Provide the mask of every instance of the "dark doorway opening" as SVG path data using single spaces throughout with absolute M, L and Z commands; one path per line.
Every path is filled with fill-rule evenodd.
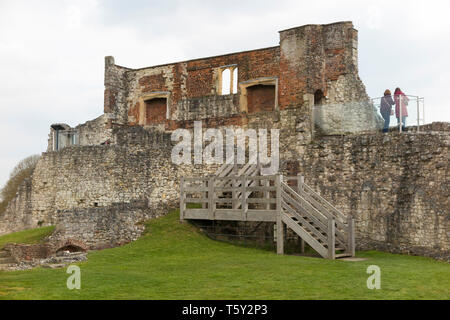
M 323 90 L 317 90 L 314 95 L 314 105 L 319 106 L 317 105 L 322 105 L 324 101 L 324 95 L 322 91 Z

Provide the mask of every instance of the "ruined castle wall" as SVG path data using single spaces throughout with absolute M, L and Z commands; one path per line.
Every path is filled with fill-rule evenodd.
M 36 225 L 33 218 L 31 210 L 32 182 L 31 178 L 27 178 L 19 187 L 16 196 L 12 199 L 4 213 L 0 215 L 0 235 L 14 232 L 26 229 L 34 228 Z
M 305 175 L 305 182 L 347 215 L 353 216 L 356 220 L 357 237 L 356 242 L 358 249 L 378 249 L 400 253 L 409 253 L 450 258 L 450 223 L 449 214 L 450 204 L 448 196 L 450 187 L 449 164 L 450 135 L 446 132 L 429 132 L 418 134 L 414 133 L 381 135 L 382 134 L 324 138 L 308 146 L 300 160 L 289 162 L 284 167 L 285 173 L 297 171 Z
M 177 166 L 171 162 L 172 143 L 168 134 L 146 132 L 142 127 L 119 127 L 114 130 L 114 145 L 82 146 L 68 147 L 56 152 L 43 153 L 29 183 L 22 185 L 16 197 L 11 203 L 4 216 L 0 220 L 0 233 L 4 233 L 37 227 L 39 225 L 54 225 L 58 223 L 58 210 L 65 210 L 114 207 L 115 204 L 128 204 L 137 201 L 144 201 L 148 203 L 147 211 L 149 216 L 167 213 L 168 209 L 177 206 L 179 199 L 179 183 L 181 176 L 197 176 L 215 172 L 218 166 L 205 167 L 201 166 Z
M 280 85 L 282 89 L 280 93 L 280 104 L 282 108 L 295 107 L 302 104 L 304 94 L 308 93 L 313 94 L 319 89 L 327 96 L 327 87 L 328 81 L 337 81 L 340 76 L 348 74 L 357 74 L 357 32 L 350 21 L 327 25 L 311 25 L 280 31 Z
M 345 214 L 355 217 L 358 249 L 379 249 L 393 252 L 419 254 L 448 259 L 450 248 L 449 202 L 448 197 L 450 182 L 448 165 L 450 140 L 448 131 L 419 133 L 366 134 L 337 137 L 324 137 L 309 143 L 295 142 L 296 134 L 288 136 L 291 146 L 281 138 L 282 172 L 287 175 L 304 173 L 306 182 Z M 170 160 L 171 145 L 169 133 L 148 132 L 138 126 L 114 128 L 114 144 L 109 146 L 91 146 L 72 148 L 43 154 L 30 181 L 24 183 L 0 223 L 0 234 L 44 225 L 66 225 L 64 236 L 76 236 L 75 216 L 80 217 L 80 238 L 91 246 L 95 245 L 92 234 L 95 229 L 104 246 L 111 242 L 124 243 L 139 234 L 140 230 L 131 220 L 141 220 L 141 215 L 150 218 L 166 213 L 169 207 L 177 206 L 179 199 L 179 181 L 182 176 L 202 176 L 216 171 L 217 167 L 213 168 L 174 165 Z M 125 220 L 123 231 L 115 238 L 113 222 Z M 280 113 L 284 116 L 274 124 L 296 118 L 286 113 L 299 111 L 291 108 Z M 301 127 L 297 130 L 295 121 L 283 123 L 301 135 Z M 129 206 L 130 215 L 123 215 L 117 204 Z M 263 122 L 252 123 L 249 117 L 249 126 L 264 126 Z M 271 122 L 273 113 L 267 113 L 267 123 Z M 430 125 L 431 129 L 446 126 Z
M 177 128 L 193 128 L 193 120 L 203 120 L 203 128 L 237 127 L 259 129 L 280 129 L 280 156 L 287 174 L 304 173 L 307 182 L 345 213 L 356 218 L 358 232 L 357 245 L 361 248 L 440 255 L 449 250 L 448 199 L 448 126 L 430 127 L 440 133 L 386 135 L 372 134 L 331 137 L 325 136 L 377 130 L 380 124 L 379 115 L 370 103 L 364 86 L 358 75 L 357 50 L 357 32 L 350 21 L 327 25 L 309 25 L 279 32 L 281 46 L 134 70 L 116 65 L 112 57 L 105 58 L 105 86 L 104 115 L 77 127 L 81 146 L 69 147 L 57 152 L 51 152 L 53 143 L 49 141 L 49 152 L 43 154 L 30 180 L 26 180 L 0 220 L 0 234 L 50 224 L 65 226 L 66 237 L 76 236 L 76 217 L 80 218 L 82 239 L 92 245 L 94 229 L 103 243 L 119 242 L 135 237 L 137 230 L 131 222 L 119 238 L 114 238 L 114 222 L 163 214 L 179 200 L 178 182 L 182 176 L 200 176 L 217 171 L 212 167 L 175 166 L 170 160 L 172 145 L 169 132 Z M 154 98 L 166 101 L 166 122 L 148 124 L 145 101 Z M 238 68 L 239 85 L 237 94 L 221 95 L 221 72 L 225 67 Z M 250 85 L 265 85 L 262 95 L 256 96 Z M 266 98 L 275 101 L 273 110 L 260 102 Z M 160 103 L 155 118 L 162 119 L 165 105 Z M 117 204 L 128 207 L 131 215 L 123 215 Z M 324 94 L 319 106 L 315 97 L 319 89 Z M 111 145 L 99 145 L 109 139 Z M 273 85 L 275 92 L 268 92 Z
M 104 113 L 106 114 L 118 124 L 127 124 L 128 120 L 127 115 L 127 101 L 126 103 L 128 89 L 127 86 L 127 74 L 131 69 L 115 65 L 114 57 L 105 57 L 105 76 L 104 83 L 105 87 L 104 96 Z
M 238 94 L 221 95 L 221 73 L 224 66 L 238 66 L 238 82 L 267 77 L 276 77 L 279 72 L 279 47 L 270 48 L 225 55 L 216 57 L 193 60 L 179 63 L 134 70 L 127 73 L 128 89 L 128 123 L 133 124 L 138 124 L 143 102 L 142 97 L 155 92 L 168 93 L 169 104 L 168 109 L 169 120 L 176 121 L 196 120 L 223 117 L 232 117 L 240 113 Z
M 381 121 L 375 109 L 369 104 L 365 87 L 358 75 L 358 35 L 351 22 L 342 22 L 328 25 L 309 25 L 280 31 L 280 46 L 145 68 L 132 70 L 115 65 L 113 57 L 107 57 L 105 61 L 105 113 L 110 115 L 111 123 L 150 126 L 162 131 L 190 127 L 193 120 L 204 120 L 210 126 L 220 127 L 228 125 L 245 126 L 254 119 L 260 117 L 263 122 L 267 119 L 267 112 L 277 113 L 269 117 L 281 119 L 285 117 L 280 112 L 289 109 L 298 109 L 296 123 L 304 122 L 299 130 L 303 131 L 302 139 L 311 139 L 314 135 L 314 122 L 320 122 L 320 134 L 332 135 L 350 132 L 373 131 L 379 128 Z M 226 68 L 238 68 L 238 79 L 232 80 L 239 83 L 237 93 L 221 95 L 222 71 Z M 166 118 L 165 123 L 149 120 L 145 102 L 151 99 L 165 99 L 167 108 L 161 108 L 153 118 Z M 261 101 L 268 94 L 275 100 L 273 111 L 267 106 L 253 106 L 253 101 Z M 314 108 L 314 95 L 319 89 L 326 98 L 321 102 L 328 107 L 318 110 Z M 261 91 L 253 97 L 252 86 L 272 86 L 276 92 Z
M 60 135 L 59 139 L 59 147 L 64 146 L 64 147 L 72 145 L 87 146 L 99 145 L 107 141 L 112 139 L 112 120 L 113 116 L 110 114 L 104 114 L 95 119 L 79 125 L 73 128 L 67 125 L 63 124 L 64 130 L 59 133 L 70 133 L 77 136 L 74 138 Z M 55 145 L 55 136 L 57 131 L 52 128 L 50 128 L 47 150 L 47 152 L 53 152 Z M 60 140 L 64 139 L 64 141 Z
M 357 75 L 353 74 L 346 74 L 338 77 L 337 81 L 329 81 L 327 85 L 327 96 L 322 104 L 314 106 L 314 121 L 316 129 L 320 135 L 338 135 L 350 133 L 360 133 L 373 131 L 377 129 L 381 129 L 384 122 L 368 96 L 364 85 Z
M 137 202 L 135 201 L 131 203 L 116 204 L 108 207 L 91 208 L 66 210 L 58 211 L 56 221 L 56 230 L 52 235 L 50 241 L 56 243 L 70 239 L 75 239 L 83 243 L 87 249 L 94 250 L 109 248 L 119 246 L 137 240 L 145 229 L 144 221 L 160 216 L 156 211 L 149 210 L 147 201 L 143 201 Z
M 112 138 L 112 131 L 110 127 L 108 127 L 109 119 L 107 114 L 103 114 L 103 115 L 93 120 L 80 125 L 75 128 L 78 133 L 78 141 L 79 145 L 84 146 L 95 145 L 99 145 Z

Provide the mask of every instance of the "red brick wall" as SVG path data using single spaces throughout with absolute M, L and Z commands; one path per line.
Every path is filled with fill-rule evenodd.
M 187 62 L 187 69 L 189 76 L 193 73 L 193 77 L 199 77 L 198 74 L 203 74 L 203 79 L 206 79 L 206 75 L 214 69 L 223 66 L 236 64 L 238 67 L 238 81 L 240 82 L 263 77 L 276 77 L 279 73 L 279 47 L 274 47 L 259 50 L 236 53 L 216 57 L 194 60 Z M 208 94 L 214 89 L 215 89 L 212 75 L 208 81 L 203 81 L 201 85 L 205 85 L 204 91 Z M 193 96 L 189 91 L 187 94 Z
M 291 29 L 280 32 L 280 46 L 182 62 L 140 69 L 134 73 L 139 74 L 138 86 L 131 86 L 131 91 L 126 93 L 128 111 L 134 107 L 139 98 L 149 92 L 162 91 L 170 91 L 170 118 L 176 118 L 179 103 L 184 100 L 209 96 L 217 93 L 215 70 L 223 66 L 236 65 L 238 69 L 238 81 L 243 82 L 268 77 L 278 77 L 278 104 L 281 111 L 287 108 L 301 108 L 304 104 L 304 94 L 312 94 L 320 89 L 327 95 L 327 81 L 336 80 L 341 75 L 356 72 L 353 41 L 357 41 L 357 33 L 350 22 L 326 25 L 310 25 Z M 253 101 L 257 95 L 263 98 L 267 94 L 262 92 L 250 97 L 250 105 L 248 109 L 250 113 L 269 110 L 269 104 L 262 101 Z M 166 121 L 167 128 L 178 125 Z M 157 116 L 159 122 L 163 117 Z
M 46 244 L 33 245 L 17 244 L 7 244 L 4 249 L 9 252 L 13 258 L 17 261 L 30 261 L 36 259 L 44 259 L 50 257 L 53 252 L 52 247 Z
M 156 98 L 145 102 L 146 112 L 146 123 L 147 125 L 154 124 L 158 124 L 165 123 L 166 119 L 167 101 L 165 98 Z
M 146 76 L 145 76 L 140 79 L 139 80 L 139 85 L 140 85 L 142 89 L 141 90 L 142 93 L 158 91 L 168 91 L 168 88 L 167 88 L 165 79 L 162 73 L 159 74 Z
M 204 69 L 194 70 L 188 73 L 187 82 L 187 97 L 190 98 L 202 97 L 203 96 L 210 95 L 213 87 L 213 69 L 208 68 Z
M 129 119 L 128 124 L 135 125 L 139 123 L 137 116 L 139 106 L 136 104 L 137 98 L 150 92 L 161 91 L 170 91 L 170 104 L 169 109 L 172 117 L 178 108 L 178 103 L 183 99 L 197 98 L 215 94 L 217 89 L 214 74 L 214 69 L 228 65 L 238 65 L 238 81 L 241 82 L 256 78 L 271 77 L 277 77 L 279 73 L 279 63 L 280 47 L 273 47 L 257 50 L 237 53 L 214 57 L 194 60 L 179 63 L 140 69 L 138 73 L 142 75 L 137 80 L 139 85 L 127 93 L 128 103 L 128 108 L 127 112 Z M 162 123 L 165 122 L 167 129 L 182 126 L 182 124 L 176 124 L 166 120 L 165 108 L 163 118 L 163 108 L 161 104 L 156 110 L 150 110 L 151 117 L 146 119 L 148 124 Z M 217 119 L 211 119 L 211 124 L 220 123 Z M 237 119 L 232 119 L 224 122 L 236 123 Z M 237 122 L 242 123 L 243 119 Z
M 144 72 L 154 73 L 156 69 L 162 69 L 169 70 L 170 74 L 166 75 L 162 73 L 149 75 L 145 75 L 138 79 L 139 86 L 136 91 L 129 92 L 129 96 L 137 97 L 149 92 L 160 91 L 171 91 L 170 107 L 171 113 L 175 112 L 178 104 L 183 98 L 187 99 L 205 96 L 213 94 L 216 89 L 213 74 L 213 69 L 228 65 L 238 64 L 238 81 L 240 82 L 252 79 L 266 77 L 277 77 L 279 73 L 279 47 L 273 47 L 259 50 L 236 53 L 209 58 L 199 59 L 180 63 L 141 69 L 140 73 Z M 183 83 L 186 83 L 186 88 L 183 92 Z M 134 105 L 129 105 L 129 109 L 134 108 Z
M 263 111 L 274 111 L 275 101 L 275 85 L 255 85 L 257 86 L 247 87 L 247 103 L 248 113 L 250 114 Z

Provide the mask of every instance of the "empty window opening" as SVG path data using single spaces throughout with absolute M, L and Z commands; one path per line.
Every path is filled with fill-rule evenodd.
M 231 91 L 231 74 L 230 69 L 226 69 L 222 71 L 222 87 L 221 91 L 222 95 L 229 95 Z
M 247 88 L 247 109 L 249 114 L 259 112 L 267 112 L 274 111 L 275 109 L 276 89 L 276 85 L 264 85 L 263 84 L 252 86 Z
M 232 89 L 232 93 L 235 94 L 237 93 L 238 89 L 238 69 L 237 67 L 233 69 L 232 85 L 233 83 Z
M 56 151 L 63 149 L 63 148 L 79 144 L 78 131 L 69 127 L 66 125 L 60 125 L 56 124 L 51 126 L 53 130 L 53 150 Z
M 145 125 L 160 124 L 165 123 L 167 116 L 167 98 L 156 98 L 149 100 L 145 101 Z
M 314 95 L 314 105 L 319 106 L 323 104 L 324 102 L 324 95 L 322 91 L 321 90 L 317 90 Z
M 236 67 L 224 67 L 221 72 L 220 77 L 221 84 L 220 93 L 222 95 L 236 94 L 238 91 L 238 68 Z

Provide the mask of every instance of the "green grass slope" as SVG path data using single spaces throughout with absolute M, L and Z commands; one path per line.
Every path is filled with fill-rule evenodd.
M 2 236 L 0 236 L 0 250 L 8 243 L 32 244 L 37 244 L 43 241 L 45 237 L 46 237 L 52 234 L 54 230 L 54 226 L 49 226 L 51 227 L 46 227 L 35 229 L 22 231 Z
M 357 255 L 370 260 L 361 262 L 330 261 L 322 259 L 292 256 L 279 256 L 271 252 L 213 241 L 201 234 L 191 225 L 178 223 L 178 212 L 172 212 L 168 216 L 148 222 L 146 234 L 139 240 L 123 247 L 89 253 L 88 262 L 80 263 L 81 273 L 81 290 L 67 290 L 66 282 L 69 276 L 65 269 L 51 270 L 42 268 L 20 272 L 0 272 L 0 299 L 450 299 L 450 265 L 425 258 L 396 255 L 374 252 L 362 252 Z M 366 285 L 367 277 L 366 270 L 369 265 L 378 265 L 381 269 L 381 290 L 369 290 Z

